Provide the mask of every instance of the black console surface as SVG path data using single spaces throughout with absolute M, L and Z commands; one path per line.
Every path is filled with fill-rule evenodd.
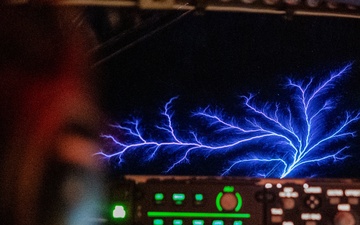
M 270 224 L 293 225 L 318 225 L 322 224 L 347 225 L 359 224 L 360 200 L 360 184 L 359 180 L 338 179 L 252 179 L 209 177 L 162 177 L 128 176 L 111 184 L 110 188 L 111 210 L 109 222 L 116 224 L 159 225 L 243 225 Z

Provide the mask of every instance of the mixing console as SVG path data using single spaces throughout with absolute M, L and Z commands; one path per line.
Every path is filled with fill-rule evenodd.
M 318 225 L 322 224 L 345 225 L 352 225 L 359 224 L 360 202 L 360 182 L 353 180 L 344 180 L 268 179 L 251 179 L 204 177 L 156 177 L 128 176 L 111 184 L 110 191 L 110 211 L 109 220 L 111 224 L 162 225 L 253 225 L 260 224 L 299 225 Z

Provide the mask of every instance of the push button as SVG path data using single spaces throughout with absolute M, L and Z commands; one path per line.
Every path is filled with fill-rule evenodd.
M 195 194 L 195 200 L 198 201 L 203 201 L 203 195 L 201 194 Z
M 293 225 L 295 224 L 291 221 L 284 221 L 283 220 L 282 225 Z
M 126 212 L 123 206 L 119 205 L 116 205 L 113 211 L 113 218 L 117 219 L 121 218 L 121 219 L 125 218 L 126 214 Z
M 175 219 L 174 221 L 173 219 L 173 225 L 183 225 L 183 220 L 179 219 Z
M 176 205 L 180 205 L 183 204 L 183 203 L 185 199 L 185 194 L 183 193 L 174 193 L 172 196 L 172 198 Z
M 282 199 L 284 209 L 285 209 L 289 210 L 294 208 L 295 206 L 295 200 L 291 198 L 284 198 L 286 199 Z
M 193 220 L 192 223 L 192 225 L 204 225 L 204 220 Z
M 161 219 L 154 219 L 153 221 L 153 225 L 164 225 L 164 221 Z
M 154 195 L 154 199 L 157 201 L 162 201 L 164 198 L 164 194 L 162 193 L 157 193 Z
M 212 223 L 212 225 L 224 225 L 224 221 L 222 220 L 214 220 Z
M 203 194 L 198 193 L 194 195 L 194 204 L 197 205 L 202 205 L 203 203 L 204 198 Z
M 162 204 L 164 199 L 164 194 L 162 193 L 155 193 L 154 195 L 154 199 L 156 204 Z
M 320 198 L 314 195 L 309 195 L 311 196 L 306 197 L 305 202 L 307 206 L 311 209 L 315 209 L 320 207 L 321 202 Z
M 274 223 L 281 223 L 283 220 L 282 216 L 271 216 L 271 222 Z
M 243 225 L 243 222 L 239 220 L 235 221 L 234 221 L 233 225 Z
M 359 203 L 359 199 L 357 198 L 349 198 L 348 201 L 349 204 L 354 205 L 358 205 Z
M 332 205 L 336 205 L 340 203 L 341 199 L 338 197 L 331 197 L 333 198 L 329 198 L 329 203 Z

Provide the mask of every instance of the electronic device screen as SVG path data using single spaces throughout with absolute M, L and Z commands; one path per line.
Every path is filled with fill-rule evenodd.
M 356 178 L 360 177 L 360 68 L 360 20 L 356 19 L 329 17 L 297 16 L 286 18 L 282 15 L 221 12 L 176 11 L 149 15 L 135 26 L 112 38 L 107 51 L 98 62 L 105 69 L 106 86 L 104 103 L 111 113 L 111 119 L 102 135 L 103 147 L 97 156 L 113 171 L 120 174 L 195 175 L 288 178 L 307 178 L 311 177 L 330 178 Z

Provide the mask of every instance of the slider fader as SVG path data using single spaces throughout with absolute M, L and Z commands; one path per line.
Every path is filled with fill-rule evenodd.
M 109 224 L 144 225 L 263 225 L 267 224 L 288 225 L 360 225 L 360 184 L 359 180 L 345 179 L 257 179 L 220 177 L 187 177 L 181 176 L 177 177 L 161 176 L 125 176 L 124 178 L 116 180 L 109 185 L 109 196 L 108 213 L 105 220 Z

